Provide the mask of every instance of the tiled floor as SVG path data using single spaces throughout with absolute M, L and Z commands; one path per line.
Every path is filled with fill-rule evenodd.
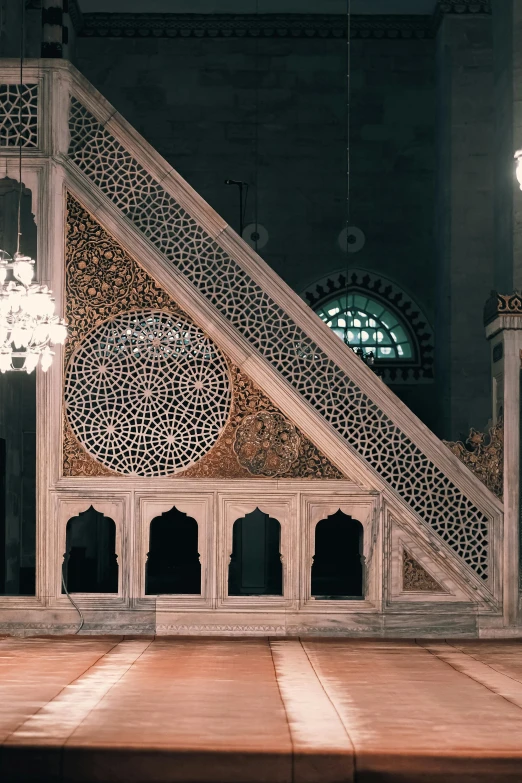
M 342 783 L 346 781 L 390 783 L 522 783 L 522 644 L 517 642 L 426 642 L 335 639 L 309 640 L 78 637 L 21 639 L 0 637 L 0 783 L 42 782 L 197 783 Z

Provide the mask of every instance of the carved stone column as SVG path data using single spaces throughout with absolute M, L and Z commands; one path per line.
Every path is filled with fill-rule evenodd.
M 504 561 L 503 567 L 504 581 L 504 620 L 507 625 L 515 625 L 519 620 L 520 527 L 521 511 L 520 500 L 521 466 L 521 398 L 522 352 L 522 295 L 516 293 L 509 295 L 494 294 L 486 305 L 485 312 L 486 335 L 490 343 L 491 352 L 493 411 L 494 424 L 502 414 L 504 421 Z

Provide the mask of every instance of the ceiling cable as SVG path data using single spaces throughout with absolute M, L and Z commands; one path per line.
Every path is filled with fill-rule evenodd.
M 348 299 L 349 277 L 349 241 L 348 243 L 350 220 L 350 108 L 351 80 L 351 0 L 347 0 L 347 34 L 346 41 L 347 45 L 346 58 L 346 217 L 346 228 L 345 289 L 344 338 L 345 345 L 349 345 L 348 334 Z
M 17 254 L 20 253 L 21 225 L 22 188 L 22 153 L 23 131 L 23 65 L 25 41 L 25 0 L 20 0 L 21 12 L 20 43 L 20 77 L 19 100 L 19 127 L 18 131 L 19 161 L 19 190 L 18 207 L 17 230 Z

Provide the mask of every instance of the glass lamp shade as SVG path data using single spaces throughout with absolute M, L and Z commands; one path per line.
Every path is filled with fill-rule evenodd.
M 13 259 L 4 251 L 0 249 L 0 373 L 11 371 L 24 371 L 30 374 L 39 365 L 45 373 L 52 364 L 53 354 L 51 346 L 64 343 L 67 336 L 67 326 L 65 321 L 55 314 L 55 302 L 47 286 L 33 283 L 34 271 L 34 261 L 29 257 L 17 252 Z
M 522 190 L 522 149 L 516 152 L 514 157 L 516 161 L 516 169 L 515 173 L 521 190 Z
M 28 352 L 25 357 L 24 370 L 29 374 L 37 367 L 40 357 L 39 353 Z
M 34 269 L 34 260 L 27 256 L 24 256 L 17 252 L 14 257 L 12 266 L 14 277 L 18 280 L 27 288 L 31 283 L 33 279 Z

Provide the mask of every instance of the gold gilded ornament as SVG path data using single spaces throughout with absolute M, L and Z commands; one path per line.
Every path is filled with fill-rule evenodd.
M 472 428 L 465 444 L 459 441 L 455 442 L 443 441 L 458 458 L 501 500 L 503 496 L 503 456 L 504 442 L 503 421 L 500 417 L 497 424 L 489 429 L 487 435 Z
M 403 592 L 445 592 L 445 590 L 409 552 L 404 548 L 403 553 Z
M 94 329 L 111 317 L 136 309 L 161 309 L 178 314 L 185 320 L 191 320 L 179 306 L 101 226 L 72 195 L 67 195 L 66 270 L 66 313 L 70 337 L 65 346 L 65 368 L 79 343 Z M 324 479 L 344 479 L 343 474 L 306 438 L 284 416 L 265 394 L 236 366 L 227 359 L 232 383 L 232 403 L 229 421 L 214 446 L 193 465 L 169 478 L 174 481 L 183 478 L 260 479 L 275 475 L 291 478 Z M 89 477 L 118 475 L 95 460 L 78 441 L 64 413 L 63 456 L 63 475 Z M 253 455 L 241 465 L 234 449 L 238 430 L 248 417 L 265 413 L 271 416 L 265 420 L 266 450 Z M 246 451 L 253 451 L 252 426 L 248 421 L 242 430 Z
M 234 451 L 240 464 L 254 475 L 275 476 L 284 474 L 298 458 L 300 441 L 296 428 L 279 413 L 261 412 L 245 417 L 237 429 L 234 444 Z

